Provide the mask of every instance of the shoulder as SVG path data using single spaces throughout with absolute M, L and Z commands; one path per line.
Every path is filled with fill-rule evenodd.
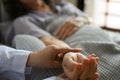
M 28 13 L 27 15 L 21 16 L 17 18 L 13 21 L 14 24 L 23 23 L 29 22 L 31 20 L 35 18 L 31 17 Z

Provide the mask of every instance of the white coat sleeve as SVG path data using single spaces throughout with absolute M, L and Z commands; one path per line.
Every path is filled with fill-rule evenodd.
M 17 73 L 24 74 L 26 66 L 27 59 L 30 53 L 30 51 L 21 50 L 17 50 L 9 47 L 0 45 L 0 73 L 3 73 L 8 71 Z

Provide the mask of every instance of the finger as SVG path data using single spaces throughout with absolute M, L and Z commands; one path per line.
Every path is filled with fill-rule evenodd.
M 71 35 L 76 32 L 79 28 L 75 27 L 70 31 L 69 30 L 67 37 Z
M 65 73 L 61 73 L 63 74 L 57 75 L 62 78 L 67 78 L 67 77 Z
M 96 57 L 97 64 L 99 61 L 99 57 Z
M 59 35 L 64 27 L 67 23 L 64 24 L 57 30 L 56 35 Z
M 62 26 L 57 34 L 58 38 L 61 39 L 61 38 L 69 26 L 69 24 L 67 23 Z
M 68 29 L 69 31 L 70 24 L 66 24 L 65 26 L 64 24 L 64 30 L 61 31 L 59 35 L 59 37 L 61 40 L 64 34 L 65 34 Z
M 97 80 L 100 76 L 100 74 L 96 72 L 93 77 L 86 79 L 89 80 Z
M 65 24 L 63 24 L 56 32 L 55 34 L 58 36 L 62 30 Z
M 88 78 L 89 70 L 89 63 L 87 59 L 85 59 L 84 62 L 84 70 L 82 74 L 79 78 L 81 80 L 86 80 Z
M 89 75 L 88 78 L 89 78 L 93 77 L 95 73 L 97 70 L 97 63 L 95 58 L 91 58 L 90 61 L 89 65 L 90 65 Z
M 67 28 L 65 32 L 61 37 L 61 39 L 65 39 L 68 35 L 68 33 L 72 31 L 73 29 L 72 25 L 70 25 L 69 28 Z
M 95 74 L 95 80 L 100 77 L 100 75 L 97 71 Z
M 94 54 L 90 54 L 92 55 L 88 55 L 88 58 L 92 58 L 92 57 L 96 58 L 97 63 L 99 61 L 99 57 L 98 57 Z
M 82 69 L 83 71 L 82 66 L 83 65 L 79 64 L 77 65 L 76 65 L 72 74 L 73 74 L 73 79 L 71 80 L 78 80 L 80 75 L 82 74 Z
M 91 54 L 87 56 L 90 58 L 91 57 L 96 57 L 96 55 L 95 54 Z
M 75 48 L 77 49 L 71 48 L 69 49 L 58 49 L 54 55 L 54 57 L 55 55 L 54 60 L 59 62 L 63 62 L 63 58 L 65 54 L 71 52 L 76 52 L 74 53 L 79 52 L 83 51 L 82 50 L 81 48 Z M 72 59 L 71 57 L 70 59 Z
M 57 54 L 62 53 L 75 52 L 82 52 L 82 48 L 60 48 L 58 49 L 57 50 Z

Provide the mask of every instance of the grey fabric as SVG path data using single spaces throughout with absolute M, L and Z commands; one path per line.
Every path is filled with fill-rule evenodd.
M 83 48 L 83 52 L 82 53 L 86 55 L 86 56 L 92 53 L 95 53 L 100 59 L 98 67 L 98 71 L 100 74 L 100 80 L 119 80 L 120 78 L 120 49 L 120 45 L 116 44 L 109 36 L 106 32 L 99 28 L 91 27 L 88 25 L 86 25 L 80 29 L 75 33 L 71 36 L 65 39 L 64 41 L 72 47 L 76 47 L 79 48 L 77 47 Z M 46 70 L 41 69 L 37 70 L 35 68 L 30 76 L 27 76 L 26 80 L 40 80 L 46 77 L 53 75 L 55 75 L 62 72 L 62 70 L 60 69 L 54 70 L 50 71 L 52 70 L 48 70 L 44 69 Z M 35 42 L 34 40 L 31 44 Z M 33 44 L 32 46 L 34 46 Z M 27 47 L 29 47 L 28 45 Z
M 88 26 L 84 26 L 84 27 L 80 29 L 74 34 L 66 39 L 65 42 L 71 46 L 72 47 L 79 47 L 83 48 L 83 52 L 82 53 L 86 55 L 88 55 L 92 53 L 95 53 L 100 59 L 98 67 L 98 71 L 100 74 L 100 80 L 119 80 L 120 78 L 120 51 L 120 45 L 116 44 L 107 33 L 107 32 L 104 31 L 98 28 Z
M 32 36 L 26 35 L 18 35 L 14 38 L 13 42 L 13 46 L 18 49 L 28 50 L 33 51 L 35 51 L 43 49 L 45 46 L 45 44 L 41 41 L 39 41 L 41 40 L 37 38 Z

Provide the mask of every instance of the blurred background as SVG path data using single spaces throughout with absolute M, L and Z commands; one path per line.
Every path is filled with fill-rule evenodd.
M 94 23 L 95 24 L 99 26 L 104 28 L 105 29 L 111 30 L 114 31 L 119 31 L 120 33 L 120 0 L 66 0 L 72 2 L 74 4 L 79 8 L 85 12 L 87 14 L 88 14 L 89 17 L 91 17 Z
M 96 26 L 101 27 L 106 30 L 111 32 L 110 33 L 110 35 L 114 38 L 112 39 L 120 40 L 120 0 L 66 0 L 72 3 L 77 6 L 77 7 L 83 11 L 91 18 L 93 22 Z M 4 22 L 5 23 L 8 19 L 9 17 L 6 12 L 5 13 L 4 7 L 2 3 L 2 1 L 3 1 L 5 0 L 0 0 L 0 22 Z M 1 38 L 0 40 L 2 40 Z

